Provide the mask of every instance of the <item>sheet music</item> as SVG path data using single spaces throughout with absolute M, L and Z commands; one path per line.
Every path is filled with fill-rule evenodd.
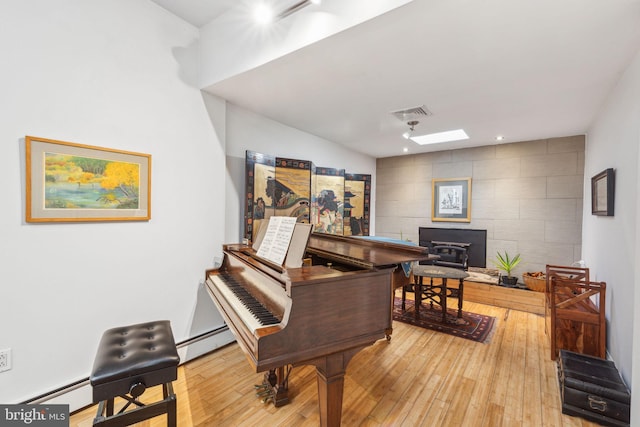
M 277 264 L 282 265 L 286 256 L 296 223 L 296 217 L 274 216 L 269 219 L 269 223 L 260 247 L 257 252 L 257 255 Z

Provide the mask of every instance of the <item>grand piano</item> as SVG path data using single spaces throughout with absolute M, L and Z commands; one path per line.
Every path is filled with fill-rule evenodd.
M 220 268 L 206 270 L 206 288 L 256 373 L 265 372 L 263 385 L 257 386 L 258 394 L 280 406 L 288 402 L 288 375 L 293 366 L 310 365 L 316 366 L 321 426 L 340 426 L 345 371 L 350 360 L 360 350 L 382 338 L 390 339 L 392 328 L 393 289 L 408 281 L 399 264 L 428 259 L 427 248 L 347 237 L 315 233 L 310 236 L 305 254 L 306 264 L 299 268 L 284 268 L 258 256 L 252 247 L 242 244 L 228 244 L 223 246 L 224 257 Z

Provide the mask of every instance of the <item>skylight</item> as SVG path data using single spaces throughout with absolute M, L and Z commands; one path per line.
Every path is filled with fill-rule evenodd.
M 459 130 L 448 131 L 424 135 L 415 136 L 411 136 L 410 139 L 420 145 L 424 145 L 431 144 L 454 141 L 469 139 L 469 137 L 463 129 L 457 129 Z

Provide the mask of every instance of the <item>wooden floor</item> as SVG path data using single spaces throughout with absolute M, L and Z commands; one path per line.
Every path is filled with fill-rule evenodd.
M 348 365 L 344 394 L 342 426 L 536 426 L 597 426 L 584 420 L 562 414 L 557 380 L 556 363 L 549 359 L 549 348 L 544 331 L 544 319 L 539 315 L 474 303 L 464 302 L 464 310 L 497 317 L 495 331 L 490 343 L 482 344 L 396 322 L 391 342 L 381 340 L 357 354 Z M 263 404 L 254 395 L 253 385 L 261 382 L 263 375 L 254 373 L 237 344 L 233 343 L 181 366 L 174 387 L 178 401 L 178 426 L 319 426 L 315 368 L 308 367 L 294 368 L 290 378 L 290 404 L 277 409 L 270 404 Z M 71 415 L 70 426 L 90 426 L 95 413 L 94 406 Z M 162 416 L 137 425 L 154 427 L 166 425 L 166 418 Z M 142 395 L 151 401 L 162 391 L 156 386 Z

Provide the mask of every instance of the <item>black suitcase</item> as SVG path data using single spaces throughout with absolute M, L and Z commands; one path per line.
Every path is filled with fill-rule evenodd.
M 562 413 L 583 418 L 607 426 L 629 426 L 630 416 L 630 394 L 613 362 L 595 357 L 560 349 L 560 355 L 558 363 L 558 372 L 562 405 Z

